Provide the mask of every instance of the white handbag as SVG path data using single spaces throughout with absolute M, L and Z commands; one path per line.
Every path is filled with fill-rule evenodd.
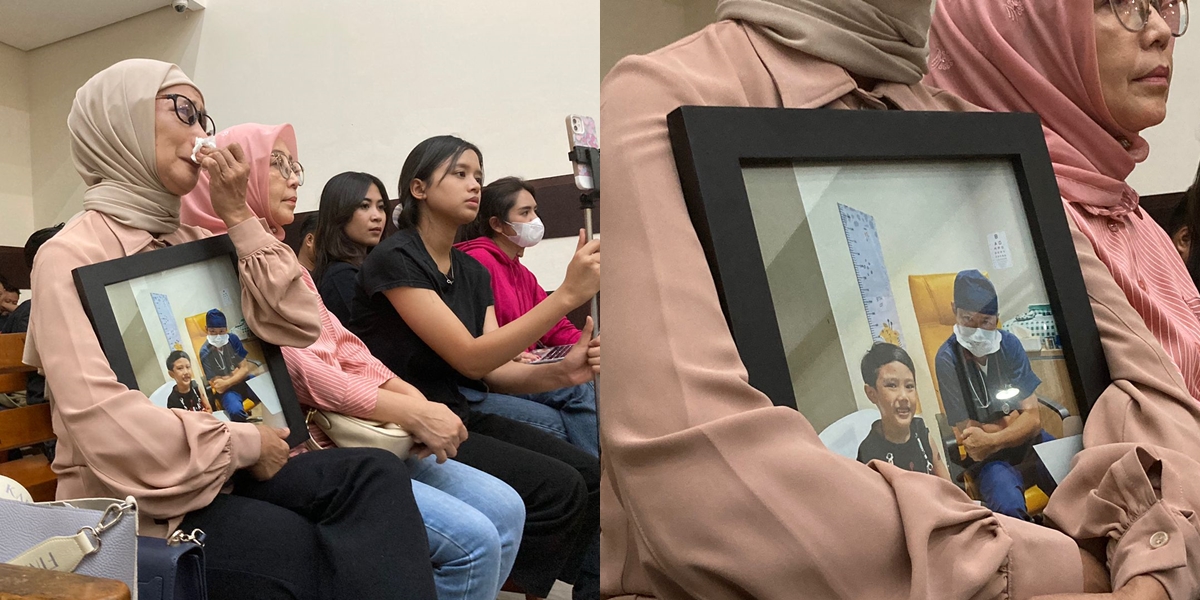
M 310 409 L 306 421 L 315 424 L 337 447 L 368 447 L 384 449 L 403 459 L 408 458 L 414 441 L 411 435 L 399 426 L 395 424 L 357 418 L 329 411 Z M 317 450 L 321 447 L 310 436 L 306 444 L 311 449 Z
M 138 555 L 137 524 L 137 507 L 134 499 L 83 499 L 55 502 L 33 503 L 24 488 L 11 479 L 0 477 L 0 562 L 118 580 L 129 586 L 132 598 L 136 599 L 138 587 L 137 573 Z

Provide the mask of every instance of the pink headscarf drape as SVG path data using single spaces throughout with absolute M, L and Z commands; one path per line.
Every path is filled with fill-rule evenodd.
M 250 165 L 249 181 L 246 200 L 248 206 L 257 217 L 266 220 L 272 234 L 279 240 L 283 240 L 285 233 L 282 225 L 274 221 L 269 205 L 269 185 L 271 152 L 277 140 L 283 140 L 294 160 L 298 160 L 297 145 L 294 130 L 290 124 L 274 125 L 240 124 L 217 133 L 215 141 L 218 147 L 224 147 L 236 142 L 241 146 Z M 216 233 L 223 233 L 227 229 L 222 219 L 217 216 L 211 205 L 209 175 L 202 169 L 200 179 L 193 191 L 182 197 L 181 219 L 183 223 L 202 227 Z
M 1137 163 L 1146 159 L 1149 145 L 1137 133 L 1120 128 L 1111 115 L 1102 96 L 1094 30 L 1094 4 L 1073 0 L 938 0 L 930 37 L 929 73 L 926 82 L 954 93 L 981 107 L 1004 112 L 1035 112 L 1039 114 L 1063 199 L 1080 205 L 1093 214 L 1118 217 L 1136 209 L 1139 196 L 1124 182 Z

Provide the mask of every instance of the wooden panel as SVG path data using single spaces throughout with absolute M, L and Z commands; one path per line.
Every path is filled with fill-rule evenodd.
M 574 237 L 578 235 L 578 230 L 584 227 L 584 216 L 580 200 L 582 192 L 575 186 L 573 174 L 529 180 L 537 191 L 538 212 L 545 225 L 545 238 Z M 593 212 L 593 232 L 600 233 L 600 211 L 597 207 Z
M 51 410 L 48 402 L 19 408 L 0 410 L 0 451 L 24 447 L 55 439 L 51 423 Z
M 0 246 L 0 275 L 10 283 L 20 289 L 30 289 L 30 269 L 25 263 L 23 247 Z
M 44 455 L 36 454 L 13 461 L 0 463 L 0 475 L 15 480 L 27 490 L 35 502 L 51 501 L 55 499 L 56 485 L 56 476 L 51 468 L 48 460 Z
M 0 600 L 129 600 L 131 596 L 128 587 L 121 581 L 95 578 L 71 573 L 65 573 L 14 565 L 0 564 Z
M 0 374 L 0 393 L 9 393 L 23 391 L 27 390 L 27 379 L 25 373 L 11 373 L 7 374 Z
M 25 333 L 16 333 L 12 334 L 0 334 L 0 374 L 18 373 L 36 371 L 34 367 L 26 365 L 22 362 L 25 338 Z

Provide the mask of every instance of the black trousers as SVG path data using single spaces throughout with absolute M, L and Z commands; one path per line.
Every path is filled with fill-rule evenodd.
M 413 498 L 408 470 L 403 461 L 380 449 L 348 448 L 305 453 L 291 459 L 272 479 L 261 483 L 244 471 L 235 475 L 233 494 L 219 494 L 209 506 L 186 515 L 181 527 L 185 532 L 197 527 L 206 533 L 205 554 L 209 595 L 212 600 L 237 599 L 275 600 L 392 599 L 436 600 L 429 550 L 423 520 Z
M 592 553 L 599 535 L 599 463 L 597 458 L 561 440 L 527 425 L 496 415 L 471 412 L 465 421 L 470 437 L 460 445 L 455 460 L 491 474 L 513 487 L 524 500 L 527 517 L 522 540 L 512 573 L 512 580 L 527 593 L 542 597 L 547 596 L 556 579 L 573 584 L 582 591 L 598 588 L 598 552 Z M 590 565 L 592 556 L 597 564 Z

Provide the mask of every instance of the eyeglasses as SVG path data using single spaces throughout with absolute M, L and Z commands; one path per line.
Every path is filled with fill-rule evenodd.
M 174 110 L 178 118 L 189 127 L 199 122 L 207 135 L 212 136 L 216 134 L 215 124 L 211 117 L 205 112 L 199 110 L 192 99 L 179 94 L 167 94 L 156 98 L 161 99 L 168 99 L 173 102 Z
M 286 155 L 274 151 L 271 155 L 271 165 L 276 168 L 281 176 L 286 180 L 295 175 L 298 180 L 298 185 L 304 185 L 304 170 L 302 165 L 297 161 L 290 161 Z
M 1187 0 L 1109 0 L 1109 4 L 1123 27 L 1132 32 L 1138 32 L 1144 29 L 1150 18 L 1151 6 L 1167 23 L 1173 36 L 1178 37 L 1183 35 L 1187 30 L 1189 18 L 1189 13 Z

